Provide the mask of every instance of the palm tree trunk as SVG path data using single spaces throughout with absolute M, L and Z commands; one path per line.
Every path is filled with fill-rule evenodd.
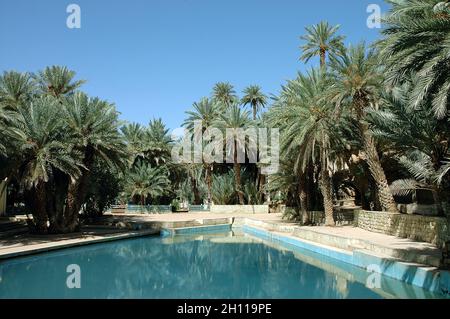
M 208 165 L 206 165 L 206 178 L 208 193 L 208 205 L 210 206 L 212 202 L 212 166 Z
M 201 200 L 199 191 L 197 183 L 197 179 L 196 181 L 195 177 L 191 176 L 192 192 L 193 190 L 194 198 L 194 204 L 197 205 L 201 204 Z
M 39 181 L 35 188 L 35 196 L 34 203 L 35 201 L 33 212 L 33 221 L 34 227 L 33 232 L 40 234 L 46 234 L 48 231 L 47 223 L 46 202 L 46 197 L 45 184 L 43 181 Z
M 433 200 L 436 206 L 437 214 L 439 216 L 445 216 L 444 211 L 440 197 L 440 190 L 436 187 L 432 190 Z
M 64 222 L 63 233 L 69 233 L 78 231 L 80 226 L 79 223 L 79 213 L 84 202 L 85 197 L 87 192 L 88 182 L 90 174 L 91 169 L 93 165 L 94 159 L 94 151 L 88 148 L 85 153 L 85 157 L 83 163 L 87 170 L 83 170 L 82 174 L 79 178 L 72 182 L 69 182 L 68 191 L 68 199 L 66 209 L 66 217 Z
M 322 143 L 321 156 L 321 170 L 319 180 L 319 187 L 321 191 L 323 198 L 325 218 L 325 226 L 335 226 L 334 218 L 333 201 L 332 195 L 331 180 L 329 175 L 328 166 L 328 158 L 327 153 L 325 149 L 325 138 Z
M 307 181 L 306 185 L 307 189 L 307 198 L 308 210 L 312 211 L 317 209 L 317 207 L 320 203 L 319 195 L 320 191 L 318 191 L 317 185 L 315 181 L 317 180 L 316 177 L 316 168 L 314 164 L 310 163 L 306 167 Z
M 377 189 L 378 193 L 378 198 L 382 207 L 382 211 L 398 212 L 398 210 L 395 201 L 391 192 L 389 186 L 384 170 L 381 165 L 377 150 L 376 149 L 374 140 L 366 124 L 361 124 L 360 126 L 362 137 L 363 135 L 363 141 L 366 158 L 371 174 L 376 184 Z
M 356 99 L 356 105 L 357 118 L 359 125 L 360 134 L 362 138 L 365 155 L 371 174 L 376 184 L 378 192 L 378 197 L 383 211 L 395 212 L 399 213 L 394 199 L 389 187 L 389 185 L 377 151 L 373 137 L 369 129 L 369 125 L 364 118 L 364 111 L 365 107 L 368 103 L 364 97 L 360 97 Z
M 326 50 L 324 48 L 320 48 L 320 65 L 322 68 L 325 67 L 326 63 Z
M 300 209 L 301 215 L 302 221 L 301 219 L 302 225 L 309 225 L 310 223 L 308 211 L 307 195 L 306 188 L 306 173 L 302 172 L 299 177 L 299 188 L 298 193 L 300 204 Z
M 332 197 L 331 182 L 326 165 L 326 160 L 321 160 L 323 161 L 320 176 L 319 186 L 322 194 L 324 203 L 325 219 L 325 226 L 335 226 L 334 218 L 333 213 L 333 204 Z
M 257 114 L 257 107 L 254 103 L 253 106 L 253 120 L 257 121 L 256 120 Z
M 65 233 L 70 233 L 75 231 L 78 218 L 79 209 L 78 204 L 79 199 L 78 198 L 78 192 L 80 188 L 80 179 L 73 181 L 69 182 L 68 189 L 65 217 L 62 224 L 58 226 L 60 227 L 60 232 Z
M 264 202 L 266 198 L 266 191 L 263 189 L 265 189 L 266 181 L 266 176 L 260 173 L 259 176 L 259 185 L 258 190 L 260 194 L 261 202 Z M 260 171 L 260 168 L 259 169 Z
M 235 139 L 234 144 L 234 164 L 235 178 L 235 182 L 236 192 L 237 190 L 240 205 L 244 205 L 244 198 L 243 193 L 241 189 L 241 173 L 240 164 L 238 161 L 237 146 L 237 142 Z

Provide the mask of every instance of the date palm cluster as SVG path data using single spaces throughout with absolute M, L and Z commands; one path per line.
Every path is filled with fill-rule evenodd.
M 114 105 L 79 91 L 85 81 L 75 80 L 75 73 L 65 67 L 53 66 L 35 73 L 4 72 L 0 77 L 0 175 L 12 209 L 24 209 L 29 215 L 30 228 L 37 233 L 64 233 L 79 230 L 81 216 L 99 215 L 113 203 L 167 204 L 174 200 L 186 201 L 192 204 L 257 204 L 279 202 L 296 208 L 296 213 L 291 217 L 309 223 L 307 211 L 325 210 L 325 224 L 334 225 L 333 213 L 337 200 L 352 196 L 362 208 L 398 212 L 398 201 L 406 197 L 414 197 L 419 190 L 430 193 L 440 215 L 448 212 L 450 197 L 450 23 L 450 6 L 447 1 L 431 0 L 389 0 L 390 10 L 384 19 L 385 27 L 379 40 L 374 44 L 359 43 L 346 46 L 339 27 L 323 22 L 306 28 L 302 40 L 300 60 L 307 64 L 306 70 L 282 85 L 278 93 L 269 99 L 258 85 L 247 86 L 239 97 L 233 85 L 227 82 L 217 82 L 209 95 L 192 104 L 182 124 L 188 133 L 200 128 L 203 134 L 210 126 L 222 131 L 254 127 L 280 129 L 280 168 L 276 174 L 266 176 L 262 173 L 263 163 L 241 162 L 234 156 L 232 163 L 175 163 L 171 156 L 172 148 L 182 141 L 172 136 L 161 119 L 153 119 L 146 125 L 121 121 Z M 233 144 L 233 154 L 247 151 L 248 142 Z

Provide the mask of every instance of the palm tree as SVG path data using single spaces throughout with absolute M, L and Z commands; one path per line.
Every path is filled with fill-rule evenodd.
M 241 100 L 241 102 L 244 106 L 249 105 L 252 107 L 253 113 L 253 120 L 256 121 L 259 109 L 264 107 L 267 103 L 267 98 L 261 91 L 261 87 L 254 85 L 247 87 L 244 91 L 244 96 Z M 259 193 L 264 183 L 265 177 L 261 173 L 261 168 L 257 166 L 256 183 Z
M 320 63 L 321 67 L 325 67 L 326 63 L 327 53 L 332 57 L 337 57 L 341 55 L 344 49 L 343 42 L 345 37 L 337 35 L 337 33 L 340 27 L 339 25 L 332 27 L 326 22 L 323 21 L 318 24 L 310 27 L 306 27 L 306 34 L 301 37 L 301 38 L 305 43 L 300 47 L 303 52 L 300 59 L 307 63 L 310 59 L 316 56 L 320 56 Z
M 383 31 L 384 37 L 378 44 L 383 60 L 387 65 L 386 77 L 391 87 L 408 80 L 408 75 L 412 73 L 417 74 L 418 80 L 414 85 L 409 100 L 410 108 L 417 109 L 421 104 L 431 101 L 428 105 L 433 111 L 437 118 L 441 119 L 449 116 L 448 101 L 448 94 L 450 87 L 450 72 L 448 67 L 450 60 L 448 53 L 450 46 L 448 39 L 450 32 L 450 13 L 448 1 L 430 0 L 423 1 L 407 0 L 403 1 L 395 0 L 389 0 L 391 7 L 385 22 L 387 26 Z
M 282 127 L 281 151 L 285 154 L 292 154 L 295 172 L 302 172 L 299 177 L 300 189 L 304 189 L 304 175 L 309 164 L 318 161 L 320 165 L 319 187 L 324 200 L 325 224 L 329 226 L 334 225 L 331 180 L 330 176 L 331 172 L 332 156 L 337 148 L 341 143 L 341 137 L 330 104 L 323 96 L 325 91 L 330 84 L 326 74 L 314 68 L 306 75 L 299 74 L 297 79 L 289 82 L 276 102 L 275 113 L 271 115 Z M 300 195 L 302 213 L 305 214 L 305 197 Z
M 201 126 L 203 131 L 212 126 L 214 122 L 218 117 L 220 113 L 220 108 L 218 103 L 205 97 L 198 102 L 193 103 L 192 108 L 194 110 L 186 112 L 187 117 L 182 125 L 189 131 L 193 132 L 194 127 L 196 122 L 201 122 Z
M 248 149 L 247 141 L 243 140 L 242 133 L 240 130 L 244 130 L 251 127 L 252 122 L 248 112 L 240 109 L 239 105 L 236 104 L 231 106 L 226 113 L 220 115 L 219 119 L 216 121 L 215 126 L 227 132 L 224 136 L 226 135 L 227 145 L 232 144 L 231 149 L 227 148 L 228 155 L 233 154 L 233 161 L 235 176 L 235 187 L 238 194 L 239 202 L 242 206 L 244 203 L 244 198 L 242 190 L 241 175 L 241 164 L 238 159 L 238 152 L 245 153 Z
M 409 194 L 417 189 L 427 189 L 432 191 L 439 213 L 443 215 L 443 209 L 441 203 L 444 192 L 442 188 L 442 179 L 446 173 L 446 160 L 450 151 L 450 146 L 448 142 L 450 134 L 450 128 L 448 123 L 436 119 L 431 108 L 425 105 L 421 109 L 412 110 L 408 102 L 411 91 L 411 85 L 405 85 L 396 88 L 391 92 L 383 94 L 382 104 L 384 109 L 373 110 L 369 112 L 370 120 L 373 125 L 374 136 L 385 143 L 390 151 L 390 156 L 394 156 L 408 171 L 412 177 L 395 181 L 391 186 L 391 191 L 396 195 L 404 195 Z
M 70 70 L 66 67 L 56 66 L 52 66 L 50 67 L 46 67 L 43 71 L 39 71 L 36 75 L 33 75 L 33 78 L 37 84 L 39 88 L 42 93 L 51 95 L 55 97 L 59 98 L 63 96 L 71 94 L 76 91 L 79 87 L 86 82 L 83 80 L 74 81 L 75 72 Z
M 193 104 L 193 111 L 187 111 L 186 113 L 188 117 L 183 123 L 183 125 L 186 129 L 192 133 L 196 133 L 194 131 L 196 122 L 201 124 L 202 135 L 206 130 L 207 128 L 212 127 L 213 123 L 218 119 L 220 112 L 220 104 L 213 100 L 206 98 L 202 98 L 200 101 Z M 204 167 L 206 174 L 206 182 L 208 190 L 208 204 L 211 205 L 212 195 L 212 176 L 213 164 L 204 163 Z
M 146 157 L 152 164 L 157 166 L 168 162 L 170 158 L 171 154 L 171 146 L 173 141 L 169 133 L 169 129 L 167 129 L 165 125 L 160 118 L 151 120 L 148 127 L 144 133 L 144 153 Z
M 20 107 L 18 111 L 20 120 L 14 124 L 21 130 L 21 138 L 18 142 L 18 148 L 21 154 L 18 171 L 20 172 L 18 179 L 24 184 L 26 188 L 32 191 L 33 195 L 31 211 L 33 216 L 32 224 L 33 230 L 39 233 L 46 233 L 48 229 L 47 222 L 50 221 L 50 227 L 53 227 L 56 220 L 55 212 L 51 211 L 46 205 L 48 196 L 45 185 L 53 174 L 55 170 L 59 170 L 74 179 L 79 177 L 81 173 L 82 160 L 80 154 L 72 149 L 70 145 L 73 141 L 66 133 L 64 129 L 63 117 L 60 114 L 60 104 L 55 98 L 48 96 L 33 100 L 30 104 L 25 107 Z
M 359 126 L 359 131 L 363 146 L 363 151 L 362 155 L 365 159 L 369 167 L 372 176 L 377 186 L 379 200 L 384 211 L 397 212 L 397 208 L 386 177 L 368 122 L 366 120 L 366 110 L 376 105 L 383 79 L 379 64 L 378 55 L 372 50 L 367 51 L 364 43 L 360 43 L 359 45 L 350 47 L 341 58 L 332 59 L 331 64 L 333 74 L 332 85 L 330 91 L 331 98 L 336 104 L 336 108 L 339 115 L 341 107 L 347 107 L 351 109 Z
M 247 87 L 244 91 L 244 95 L 242 99 L 241 98 L 241 102 L 244 106 L 249 105 L 252 107 L 253 111 L 253 120 L 256 120 L 257 114 L 257 113 L 261 107 L 262 108 L 266 106 L 267 102 L 267 97 L 261 92 L 261 88 L 258 86 L 255 85 Z
M 213 89 L 213 99 L 217 102 L 221 103 L 225 108 L 228 108 L 238 101 L 238 98 L 234 89 L 233 85 L 227 82 L 219 82 L 217 83 L 216 83 Z
M 96 157 L 102 160 L 107 165 L 114 167 L 123 167 L 124 161 L 127 157 L 126 146 L 123 141 L 119 132 L 119 127 L 118 114 L 113 105 L 101 100 L 97 98 L 90 98 L 83 93 L 78 92 L 64 100 L 64 120 L 69 130 L 69 133 L 75 142 L 75 149 L 82 154 L 83 171 L 80 177 L 71 181 L 68 187 L 67 212 L 68 220 L 63 230 L 65 232 L 71 232 L 77 229 L 78 225 L 78 214 L 85 198 L 90 172 Z
M 127 123 L 121 127 L 121 131 L 123 135 L 125 142 L 127 146 L 127 152 L 130 156 L 129 166 L 131 167 L 140 157 L 140 159 L 144 158 L 144 137 L 145 129 L 138 123 Z
M 30 101 L 34 93 L 35 88 L 28 73 L 21 73 L 13 71 L 7 72 L 5 71 L 0 77 L 0 103 L 7 109 L 12 110 L 16 110 L 21 105 L 23 105 Z
M 202 174 L 203 166 L 202 164 L 192 163 L 186 163 L 188 164 L 184 164 L 184 168 L 189 179 L 191 187 L 192 187 L 192 191 L 194 199 L 194 205 L 198 205 L 202 204 L 201 195 L 201 181 L 203 177 Z
M 147 197 L 156 198 L 166 193 L 170 188 L 170 182 L 167 169 L 163 166 L 156 167 L 152 167 L 147 163 L 140 161 L 126 174 L 125 188 L 125 192 L 131 199 L 138 197 L 141 205 L 145 205 Z

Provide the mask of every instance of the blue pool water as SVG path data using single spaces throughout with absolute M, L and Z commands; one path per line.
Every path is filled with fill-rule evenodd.
M 0 262 L 0 298 L 204 298 L 391 298 L 430 298 L 439 297 L 419 288 L 387 278 L 381 279 L 381 289 L 368 289 L 365 284 L 369 274 L 363 270 L 346 264 L 333 261 L 308 251 L 292 251 L 289 247 L 263 241 L 249 235 L 229 232 L 221 234 L 185 235 L 165 238 L 159 237 L 148 237 L 118 241 L 62 250 Z M 72 264 L 79 264 L 81 273 L 81 288 L 69 289 L 65 283 L 70 274 L 66 272 L 67 266 Z

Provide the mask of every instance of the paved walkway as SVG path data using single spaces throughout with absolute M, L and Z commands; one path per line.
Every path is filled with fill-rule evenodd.
M 110 229 L 90 229 L 77 234 L 59 235 L 50 235 L 42 236 L 26 234 L 15 236 L 11 238 L 0 240 L 0 260 L 3 259 L 26 255 L 58 249 L 103 242 L 142 236 L 156 234 L 160 231 L 151 230 L 129 231 Z

